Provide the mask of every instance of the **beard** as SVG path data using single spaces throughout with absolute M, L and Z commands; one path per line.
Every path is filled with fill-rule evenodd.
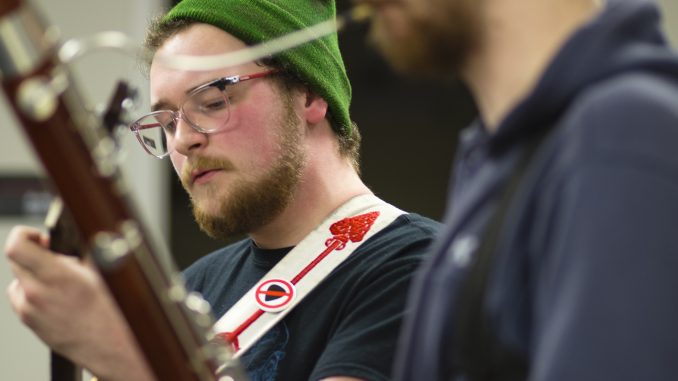
M 378 49 L 395 70 L 403 74 L 426 77 L 458 77 L 463 69 L 479 38 L 480 11 L 479 0 L 428 0 L 425 7 L 415 0 L 390 3 L 381 15 L 375 16 L 370 32 L 370 43 Z
M 281 152 L 280 156 L 271 168 L 257 179 L 242 179 L 233 183 L 228 194 L 220 194 L 219 189 L 209 188 L 202 197 L 212 200 L 218 197 L 216 210 L 206 210 L 191 194 L 191 201 L 194 217 L 201 230 L 212 238 L 225 240 L 254 231 L 264 226 L 285 210 L 293 199 L 305 162 L 305 156 L 301 143 L 300 120 L 291 107 L 283 106 L 284 112 L 279 130 L 280 148 Z M 193 166 L 230 169 L 234 167 L 229 161 L 205 158 L 199 158 Z M 190 193 L 186 176 L 182 176 L 182 185 Z

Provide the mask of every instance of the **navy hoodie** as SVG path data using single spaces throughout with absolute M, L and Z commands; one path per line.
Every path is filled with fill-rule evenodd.
M 487 222 L 497 206 L 497 197 L 525 147 L 526 138 L 542 128 L 550 130 L 534 155 L 505 218 L 484 304 L 485 313 L 502 345 L 525 356 L 529 364 L 529 380 L 569 381 L 678 380 L 678 59 L 661 34 L 659 13 L 653 4 L 643 1 L 611 1 L 604 11 L 570 37 L 546 70 L 534 90 L 502 122 L 495 135 L 488 135 L 480 121 L 463 132 L 448 202 L 446 228 L 434 248 L 434 255 L 420 270 L 410 295 L 411 318 L 405 324 L 396 370 L 396 380 L 464 380 L 454 359 L 458 342 L 454 329 L 458 293 Z

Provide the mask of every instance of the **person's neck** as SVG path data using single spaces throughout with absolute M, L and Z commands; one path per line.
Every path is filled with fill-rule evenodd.
M 482 21 L 486 31 L 480 40 L 476 51 L 470 55 L 462 71 L 462 76 L 467 83 L 476 100 L 481 116 L 488 131 L 494 134 L 501 122 L 522 99 L 532 91 L 553 57 L 573 32 L 599 12 L 601 8 L 601 1 L 589 0 L 568 0 L 558 1 L 528 0 L 490 2 Z
M 259 247 L 269 249 L 295 246 L 305 237 L 319 225 L 337 208 L 354 197 L 371 192 L 353 169 L 350 164 L 345 161 L 338 163 L 331 160 L 315 165 L 311 164 L 306 170 L 292 201 L 288 207 L 270 223 L 249 235 Z

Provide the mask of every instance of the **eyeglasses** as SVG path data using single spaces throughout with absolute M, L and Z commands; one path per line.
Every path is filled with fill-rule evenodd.
M 277 70 L 271 70 L 247 75 L 223 77 L 204 84 L 190 91 L 186 99 L 181 106 L 178 111 L 166 110 L 160 110 L 149 113 L 141 117 L 128 126 L 135 135 L 146 152 L 158 158 L 164 158 L 174 151 L 175 145 L 175 133 L 177 124 L 180 118 L 187 122 L 192 128 L 201 133 L 208 134 L 222 130 L 229 120 L 229 98 L 225 91 L 227 86 L 236 84 L 247 80 L 265 77 L 277 72 Z

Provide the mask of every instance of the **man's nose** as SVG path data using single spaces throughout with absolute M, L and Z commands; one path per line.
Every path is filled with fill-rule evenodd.
M 198 131 L 187 121 L 184 119 L 183 115 L 179 115 L 177 118 L 175 134 L 173 138 L 176 151 L 187 157 L 189 153 L 204 146 L 207 142 L 207 138 L 206 134 Z

